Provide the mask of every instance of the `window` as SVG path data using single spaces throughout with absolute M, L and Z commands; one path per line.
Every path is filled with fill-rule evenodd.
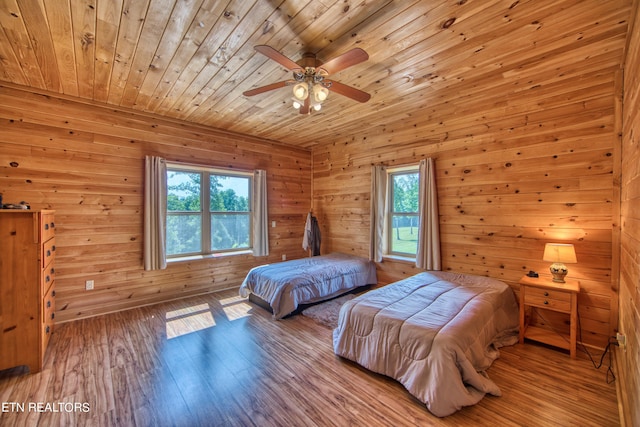
M 388 170 L 388 184 L 386 226 L 387 254 L 415 258 L 417 252 L 419 219 L 419 200 L 418 196 L 419 186 L 419 172 L 417 166 L 412 168 L 392 169 Z
M 166 233 L 166 257 L 172 257 L 244 250 L 252 249 L 252 210 L 251 189 L 253 175 L 249 173 L 235 172 L 168 164 L 167 169 L 167 210 Z
M 371 198 L 370 257 L 376 262 L 381 262 L 385 256 L 406 258 L 415 260 L 416 267 L 428 270 L 439 270 L 441 267 L 438 205 L 434 163 L 432 158 L 423 159 L 415 166 L 389 168 L 382 165 L 371 165 Z

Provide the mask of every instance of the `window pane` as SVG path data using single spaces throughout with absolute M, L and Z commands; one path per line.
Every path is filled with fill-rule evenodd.
M 167 255 L 173 255 L 193 253 L 201 253 L 201 214 L 175 215 L 167 214 L 166 247 L 166 251 Z
M 393 208 L 394 212 L 407 212 L 418 213 L 418 190 L 419 184 L 418 173 L 404 173 L 402 174 L 396 174 L 392 175 L 393 187 Z
M 250 249 L 252 242 L 252 225 L 251 204 L 253 175 L 241 172 L 228 172 L 205 168 L 195 168 L 177 164 L 168 167 L 167 178 L 167 255 L 177 257 L 185 255 L 206 254 L 237 249 Z
M 167 210 L 170 212 L 200 212 L 200 208 L 201 192 L 200 188 L 201 178 L 201 174 L 196 173 L 168 170 L 167 175 Z
M 417 253 L 418 231 L 418 225 L 419 221 L 417 216 L 397 215 L 392 215 L 391 228 L 391 252 L 396 253 L 411 254 L 415 255 Z
M 250 214 L 211 214 L 211 242 L 212 250 L 216 251 L 230 249 L 248 248 L 250 244 Z
M 210 192 L 211 196 L 210 205 L 210 211 L 215 212 L 248 212 L 250 209 L 249 203 L 250 181 L 248 177 L 225 176 L 219 175 L 210 175 Z

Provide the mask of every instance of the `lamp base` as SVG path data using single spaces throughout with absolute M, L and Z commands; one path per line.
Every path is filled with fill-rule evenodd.
M 552 281 L 558 283 L 566 283 L 564 279 L 568 272 L 567 268 L 564 264 L 560 263 L 555 263 L 550 266 L 550 271 L 553 277 Z

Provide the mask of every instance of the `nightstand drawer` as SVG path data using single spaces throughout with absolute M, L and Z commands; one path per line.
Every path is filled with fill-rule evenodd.
M 551 309 L 556 311 L 569 312 L 571 311 L 571 294 L 566 292 L 543 289 L 527 286 L 524 295 L 524 303 L 528 305 Z

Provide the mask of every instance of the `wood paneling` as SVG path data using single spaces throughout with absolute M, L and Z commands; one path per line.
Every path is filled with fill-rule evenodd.
M 619 34 L 625 31 L 631 0 L 607 0 L 588 3 L 571 0 L 530 0 L 452 1 L 442 0 L 368 1 L 334 0 L 285 2 L 281 1 L 143 0 L 128 3 L 121 0 L 61 0 L 57 1 L 7 0 L 0 5 L 0 80 L 179 119 L 306 147 L 356 135 L 364 128 L 416 134 L 412 121 L 420 123 L 420 138 L 427 138 L 446 117 L 446 124 L 466 119 L 455 127 L 464 135 L 474 131 L 470 128 L 502 125 L 506 132 L 522 123 L 511 121 L 510 112 L 530 110 L 531 103 L 546 107 L 531 118 L 545 114 L 563 116 L 583 113 L 580 102 L 569 106 L 564 99 L 577 97 L 587 103 L 599 101 L 597 93 L 607 92 L 607 69 L 620 67 Z M 267 44 L 297 62 L 308 51 L 324 62 L 357 46 L 368 52 L 370 60 L 336 73 L 334 79 L 372 94 L 371 101 L 362 104 L 332 92 L 321 111 L 304 117 L 291 107 L 290 86 L 251 98 L 242 95 L 243 91 L 292 78 L 289 71 L 255 51 L 253 46 Z M 452 117 L 453 112 L 486 110 L 485 98 L 498 91 L 511 94 L 480 118 Z M 582 87 L 589 87 L 590 97 L 584 99 Z M 571 88 L 565 86 L 566 79 L 575 79 Z M 448 137 L 455 141 L 457 133 L 451 132 Z M 423 128 L 430 121 L 436 128 Z M 601 50 L 591 50 L 595 42 Z M 525 131 L 533 137 L 533 128 Z
M 618 306 L 611 275 L 614 239 L 617 213 L 620 152 L 616 113 L 622 90 L 620 67 L 627 31 L 626 22 L 622 26 L 623 9 L 602 8 L 602 16 L 585 19 L 578 27 L 567 24 L 578 16 L 588 18 L 595 4 L 581 2 L 555 8 L 543 2 L 542 9 L 519 3 L 506 23 L 499 24 L 516 32 L 530 30 L 522 40 L 510 32 L 504 43 L 488 38 L 467 54 L 467 68 L 457 69 L 445 50 L 437 65 L 449 70 L 446 84 L 437 79 L 416 89 L 425 96 L 415 112 L 409 101 L 388 106 L 385 121 L 371 121 L 365 117 L 359 131 L 313 147 L 314 208 L 322 228 L 324 251 L 343 250 L 368 256 L 370 167 L 374 164 L 396 165 L 415 164 L 424 157 L 435 157 L 440 215 L 443 269 L 490 276 L 505 280 L 518 292 L 517 280 L 531 269 L 548 275 L 549 263 L 542 261 L 544 243 L 556 241 L 574 243 L 579 263 L 569 266 L 571 277 L 581 281 L 582 289 L 579 296 L 580 341 L 589 346 L 605 348 L 616 324 L 612 308 Z M 380 281 L 389 282 L 417 272 L 411 264 L 385 260 L 379 265 Z M 461 35 L 471 35 L 480 30 L 472 18 L 456 24 Z M 445 36 L 433 34 L 435 50 L 446 48 L 435 41 Z M 554 324 L 553 315 L 548 319 L 557 330 L 567 329 L 564 323 Z
M 311 201 L 311 157 L 309 151 L 262 140 L 119 109 L 110 109 L 7 87 L 0 87 L 0 190 L 6 203 L 27 202 L 35 209 L 55 208 L 57 224 L 57 320 L 65 321 L 191 295 L 239 286 L 249 269 L 256 265 L 280 260 L 283 254 L 292 259 L 306 255 L 301 246 L 304 223 Z M 271 256 L 256 258 L 251 255 L 238 255 L 170 264 L 164 271 L 144 271 L 142 265 L 143 199 L 144 155 L 159 155 L 169 160 L 246 170 L 261 168 L 267 171 L 268 187 L 269 223 L 276 220 L 276 228 L 269 228 Z M 95 291 L 84 291 L 84 281 L 95 280 Z
M 640 93 L 640 8 L 640 1 L 635 0 L 633 17 L 628 40 L 624 73 L 624 98 L 622 118 L 623 129 L 622 134 L 621 227 L 619 298 L 619 322 L 618 331 L 626 335 L 627 345 L 626 350 L 616 348 L 616 365 L 619 371 L 618 393 L 622 424 L 626 426 L 640 425 L 640 243 Z

